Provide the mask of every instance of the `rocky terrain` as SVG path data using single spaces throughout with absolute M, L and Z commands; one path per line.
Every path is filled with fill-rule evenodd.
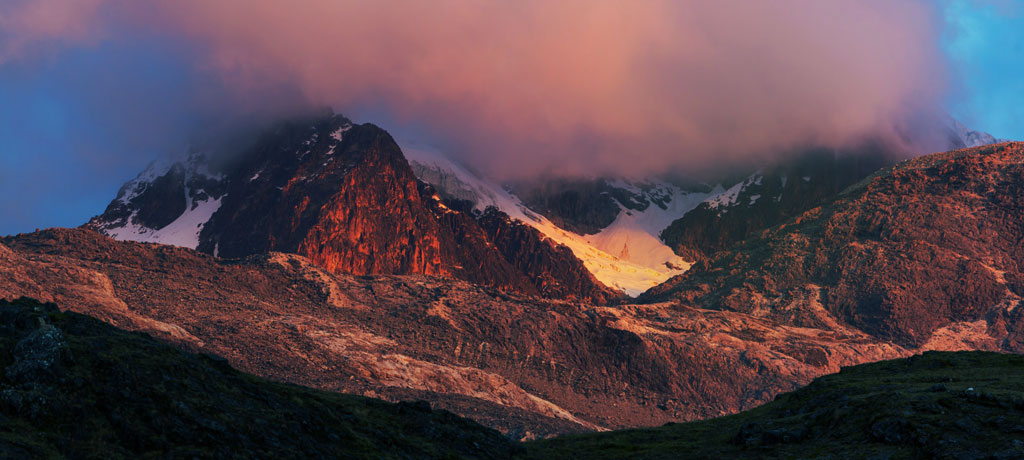
M 845 327 L 794 327 L 742 313 L 706 310 L 668 303 L 606 307 L 522 297 L 452 279 L 420 276 L 359 276 L 330 273 L 300 256 L 276 253 L 240 259 L 220 259 L 185 248 L 112 240 L 88 229 L 55 229 L 0 239 L 0 298 L 29 296 L 99 318 L 122 328 L 143 331 L 187 349 L 221 356 L 238 369 L 280 381 L 392 400 L 423 399 L 521 439 L 588 430 L 650 425 L 716 416 L 752 407 L 840 366 L 904 355 L 911 351 Z
M 1024 351 L 1020 304 L 1024 232 L 1024 143 L 1008 143 L 919 157 L 881 171 L 843 192 L 839 199 L 811 210 L 711 258 L 692 271 L 648 292 L 645 298 L 652 301 L 669 300 L 710 309 L 734 311 L 804 326 L 820 327 L 831 319 L 820 317 L 820 311 L 877 338 L 912 347 L 961 347 Z
M 194 248 L 217 256 L 238 257 L 274 250 L 304 255 L 328 270 L 359 274 L 427 274 L 452 277 L 532 295 L 597 303 L 618 302 L 624 295 L 635 296 L 687 270 L 693 262 L 835 198 L 838 192 L 908 153 L 888 144 L 868 142 L 858 149 L 814 149 L 798 152 L 758 168 L 748 165 L 705 176 L 708 185 L 673 172 L 641 179 L 540 177 L 503 184 L 477 174 L 451 156 L 427 144 L 406 140 L 397 142 L 376 125 L 361 125 L 330 112 L 282 121 L 229 145 L 194 147 L 179 161 L 158 161 L 123 186 L 104 213 L 92 219 L 87 225 L 119 240 L 151 242 Z M 491 206 L 508 216 L 504 235 L 515 234 L 527 241 L 489 240 L 480 227 L 479 217 Z M 957 147 L 995 141 L 991 136 L 969 130 L 950 119 L 949 144 Z
M 528 444 L 528 458 L 655 459 L 757 458 L 762 459 L 811 458 L 872 459 L 1024 459 L 1024 357 L 983 352 L 929 352 L 915 357 L 845 368 L 840 373 L 819 378 L 806 387 L 777 397 L 774 401 L 756 409 L 731 416 L 684 424 L 669 424 L 658 428 L 560 437 Z
M 433 188 L 418 180 L 394 140 L 383 130 L 371 124 L 353 124 L 344 117 L 329 114 L 321 117 L 283 122 L 259 135 L 253 144 L 237 152 L 195 153 L 181 162 L 155 165 L 124 186 L 103 214 L 94 218 L 86 225 L 122 240 L 148 241 L 194 248 L 220 257 L 238 257 L 275 251 L 301 254 L 329 271 L 357 274 L 420 274 L 448 276 L 528 294 L 603 303 L 621 296 L 594 279 L 579 260 L 536 235 L 537 244 L 515 248 L 495 246 L 471 214 L 448 207 Z M 520 271 L 516 266 L 523 257 L 533 260 L 528 271 Z
M 841 367 L 932 350 L 967 349 L 1021 351 L 1020 286 L 1024 144 L 1001 144 L 918 158 L 881 172 L 841 193 L 839 198 L 749 238 L 644 295 L 642 303 L 607 306 L 551 299 L 445 277 L 418 275 L 368 275 L 343 273 L 311 254 L 261 253 L 239 258 L 218 257 L 186 248 L 113 240 L 89 229 L 54 229 L 0 239 L 0 298 L 29 296 L 197 351 L 222 356 L 239 369 L 275 380 L 393 400 L 421 399 L 498 429 L 516 439 L 708 418 L 753 407 Z M 565 255 L 565 250 L 532 237 L 529 229 L 494 210 L 478 213 L 455 202 L 420 198 L 444 229 L 468 219 L 483 248 L 529 280 L 534 289 L 577 289 L 585 279 L 562 276 L 555 258 L 531 259 L 539 244 Z M 359 211 L 337 208 L 337 214 L 362 216 Z M 214 224 L 217 216 L 202 227 L 201 238 Z M 336 225 L 329 218 L 312 225 Z
M 24 298 L 0 303 L 0 453 L 3 458 L 258 458 L 423 458 L 536 459 L 576 457 L 591 458 L 802 458 L 826 456 L 846 458 L 1020 458 L 1024 453 L 1024 357 L 981 352 L 929 353 L 911 358 L 846 368 L 756 409 L 731 416 L 684 424 L 670 423 L 658 428 L 561 437 L 522 445 L 511 442 L 494 431 L 421 402 L 392 403 L 271 382 L 236 371 L 218 356 L 192 354 L 156 341 L 144 334 L 126 332 L 87 316 L 61 311 L 55 305 Z
M 665 207 L 671 197 L 660 194 L 651 184 L 640 183 L 636 186 L 609 178 L 587 179 L 571 179 L 552 177 L 543 177 L 538 179 L 516 181 L 510 184 L 510 188 L 529 208 L 546 217 L 560 227 L 581 235 L 595 234 L 611 225 L 622 212 L 643 211 L 652 206 Z M 692 181 L 675 181 L 682 184 L 681 189 L 694 192 L 709 192 L 711 187 Z
M 411 141 L 402 141 L 402 150 L 419 178 L 435 187 L 448 206 L 478 215 L 493 207 L 508 215 L 510 219 L 535 230 L 545 238 L 569 249 L 600 282 L 627 295 L 634 296 L 689 268 L 690 262 L 677 255 L 659 239 L 658 235 L 663 228 L 705 199 L 710 191 L 686 189 L 674 182 L 609 180 L 575 181 L 540 180 L 533 183 L 518 182 L 511 187 L 479 175 L 436 148 Z M 528 204 L 519 196 L 545 196 L 539 191 L 552 189 L 555 184 L 563 184 L 567 200 L 574 202 L 585 213 L 605 207 L 613 211 L 605 216 L 613 219 L 594 234 L 583 235 L 567 229 L 566 215 L 535 211 L 538 203 Z M 571 188 L 572 184 L 581 184 L 587 191 Z
M 13 303 L 0 301 L 0 409 L 0 457 L 7 459 L 71 458 L 92 459 L 149 458 L 360 458 L 372 459 L 457 458 L 495 459 L 514 457 L 520 449 L 495 431 L 442 411 L 433 411 L 425 402 L 393 404 L 355 396 L 322 392 L 297 386 L 274 383 L 235 371 L 220 358 L 186 353 L 141 334 L 124 332 L 87 316 L 60 312 L 56 306 L 21 298 Z
M 834 199 L 838 193 L 881 168 L 897 163 L 897 159 L 891 151 L 879 147 L 839 153 L 832 150 L 810 150 L 778 165 L 757 171 L 741 179 L 733 186 L 697 206 L 673 222 L 661 232 L 660 236 L 674 251 L 693 260 L 699 260 L 771 227 L 780 224 L 813 208 Z
M 834 200 L 841 191 L 865 178 L 881 168 L 891 166 L 899 161 L 921 154 L 916 151 L 907 151 L 905 147 L 882 141 L 865 141 L 860 146 L 840 149 L 812 148 L 783 154 L 781 158 L 757 167 L 747 166 L 734 169 L 731 173 L 707 180 L 718 185 L 708 199 L 689 210 L 661 230 L 659 236 L 677 253 L 690 260 L 698 260 L 741 241 L 766 229 L 783 223 L 809 210 Z M 987 133 L 971 130 L 949 116 L 943 129 L 947 132 L 947 150 L 977 147 L 997 143 L 997 139 Z

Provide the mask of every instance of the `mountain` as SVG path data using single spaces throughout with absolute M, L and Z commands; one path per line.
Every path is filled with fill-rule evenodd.
M 516 194 L 483 180 L 436 152 L 399 146 L 381 129 L 332 116 L 280 125 L 234 157 L 195 159 L 143 177 L 87 227 L 111 234 L 139 223 L 143 205 L 174 197 L 182 202 L 157 220 L 175 222 L 203 203 L 220 203 L 196 234 L 197 250 L 110 239 L 90 229 L 54 229 L 0 239 L 0 297 L 32 296 L 191 349 L 222 356 L 239 369 L 276 380 L 394 400 L 421 399 L 499 430 L 516 439 L 700 419 L 748 409 L 843 366 L 937 350 L 971 349 L 1018 351 L 1021 332 L 1017 295 L 1021 214 L 1014 199 L 1021 187 L 1022 144 L 1007 144 L 928 156 L 882 171 L 773 224 L 705 258 L 688 271 L 622 270 L 642 266 L 598 249 L 601 235 L 648 233 L 675 212 L 709 199 L 728 206 L 721 194 L 602 179 L 604 186 L 629 191 L 634 197 L 604 188 L 604 193 L 632 203 L 596 235 L 575 235 L 530 210 Z M 634 302 L 603 306 L 599 295 L 568 297 L 588 285 L 607 293 L 588 271 L 631 282 L 673 276 Z M 771 186 L 764 172 L 743 182 L 745 187 Z M 757 204 L 751 190 L 736 192 L 735 201 Z M 466 270 L 465 260 L 486 261 L 480 270 Z M 825 169 L 842 170 L 835 155 Z M 161 230 L 146 227 L 133 234 L 145 236 Z M 418 257 L 434 249 L 437 259 Z M 954 284 L 967 279 L 972 290 Z M 391 239 L 412 238 L 407 246 Z
M 907 152 L 886 142 L 868 142 L 859 147 L 843 149 L 809 149 L 790 154 L 781 161 L 739 174 L 739 179 L 723 179 L 707 200 L 696 205 L 665 227 L 659 234 L 662 240 L 678 254 L 692 261 L 726 248 L 767 228 L 780 224 L 813 208 L 831 201 L 839 192 L 884 167 L 890 166 L 907 157 Z M 946 133 L 946 150 L 975 147 L 996 143 L 997 139 L 987 133 L 971 130 L 948 115 L 939 130 Z
M 835 197 L 839 192 L 881 168 L 895 163 L 897 159 L 885 148 L 875 147 L 840 153 L 830 149 L 819 149 L 803 152 L 776 166 L 755 171 L 727 189 L 718 186 L 712 196 L 667 225 L 659 235 L 676 253 L 698 260 L 714 252 L 724 249 L 764 229 L 781 223 Z
M 796 325 L 819 327 L 829 320 L 821 317 L 822 312 L 872 335 L 907 347 L 958 343 L 971 348 L 987 346 L 1024 353 L 1023 310 L 1017 308 L 1024 289 L 1024 255 L 1020 243 L 1024 237 L 1024 143 L 1005 143 L 915 158 L 880 171 L 842 192 L 836 199 L 718 253 L 693 270 L 648 292 L 644 297 L 648 301 L 674 300 L 703 308 L 743 312 Z
M 849 185 L 898 159 L 890 147 L 879 145 L 837 153 L 829 149 L 808 150 L 785 161 L 741 174 L 739 180 L 724 178 L 715 186 L 669 176 L 643 179 L 604 178 L 576 179 L 542 177 L 503 185 L 473 172 L 445 153 L 416 141 L 400 140 L 397 145 L 379 127 L 359 141 L 370 125 L 355 125 L 345 118 L 329 114 L 280 124 L 240 152 L 194 152 L 184 160 L 158 162 L 124 186 L 107 210 L 87 224 L 116 238 L 193 247 L 212 254 L 233 257 L 271 250 L 300 253 L 329 268 L 354 273 L 418 273 L 446 275 L 536 295 L 604 302 L 624 294 L 635 296 L 687 270 L 694 261 L 824 202 Z M 555 244 L 514 244 L 535 252 L 521 255 L 508 246 L 497 248 L 502 257 L 485 247 L 489 242 L 468 217 L 479 217 L 490 206 L 507 215 L 509 224 L 520 223 L 537 230 L 530 238 Z M 949 145 L 954 149 L 995 140 L 990 135 L 973 131 L 948 118 Z M 384 136 L 388 138 L 376 149 L 373 138 Z M 342 176 L 351 179 L 347 187 L 338 187 Z M 548 249 L 562 244 L 572 252 Z M 225 195 L 227 210 L 218 212 Z M 375 199 L 380 208 L 364 206 Z M 520 257 L 533 260 L 526 264 L 516 262 Z M 431 220 L 441 220 L 437 230 Z M 388 173 L 376 175 L 381 166 Z
M 126 328 L 145 331 L 182 346 L 222 356 L 236 367 L 272 379 L 395 400 L 421 398 L 519 438 L 701 419 L 748 409 L 841 367 L 935 350 L 1022 351 L 1024 327 L 1019 306 L 1024 255 L 1019 244 L 1024 233 L 1024 144 L 1009 143 L 926 156 L 883 170 L 840 193 L 834 200 L 718 253 L 642 297 L 642 303 L 609 307 L 524 297 L 451 279 L 417 276 L 357 276 L 326 271 L 302 256 L 273 253 L 238 259 L 217 258 L 188 249 L 112 240 L 89 230 L 56 229 L 0 239 L 0 297 L 30 296 L 58 303 Z
M 1010 140 L 1004 139 L 998 139 L 988 133 L 970 129 L 954 118 L 949 117 L 947 121 L 948 130 L 950 134 L 950 144 L 955 148 L 965 148 L 978 147 L 998 143 L 1007 142 Z
M 316 118 L 287 121 L 263 132 L 251 145 L 234 152 L 192 153 L 182 161 L 157 163 L 126 184 L 104 212 L 85 225 L 118 239 L 160 243 L 193 248 L 220 257 L 234 258 L 274 251 L 301 254 L 329 271 L 359 274 L 423 274 L 448 276 L 533 295 L 604 303 L 620 295 L 597 281 L 570 252 L 534 234 L 534 244 L 495 243 L 472 214 L 448 207 L 433 188 L 417 179 L 398 146 L 385 131 L 371 124 L 353 124 L 344 117 L 328 114 Z M 506 218 L 489 220 L 489 234 L 517 231 Z M 524 257 L 533 261 L 529 264 L 519 263 Z
M 836 374 L 818 378 L 805 388 L 778 396 L 772 403 L 737 415 L 684 424 L 670 424 L 657 428 L 561 437 L 527 444 L 528 458 L 655 459 L 759 458 L 766 459 L 809 458 L 869 459 L 873 458 L 1024 459 L 1024 360 L 1021 356 L 979 352 L 931 352 L 913 357 L 846 368 Z
M 367 459 L 456 458 L 497 459 L 514 457 L 517 447 L 494 431 L 443 411 L 433 411 L 426 403 L 393 403 L 275 383 L 238 372 L 216 357 L 185 353 L 142 334 L 126 332 L 84 315 L 59 311 L 56 305 L 21 299 L 12 302 L 0 301 L 0 347 L 4 371 L 0 379 L 0 457 L 7 459 L 50 458 L 354 458 Z
M 403 140 L 403 150 L 418 177 L 436 188 L 444 198 L 464 202 L 474 210 L 481 212 L 488 207 L 495 207 L 516 220 L 535 229 L 552 241 L 567 247 L 599 281 L 622 292 L 634 296 L 688 269 L 690 262 L 674 253 L 658 236 L 662 229 L 709 196 L 710 189 L 691 184 L 678 185 L 664 180 L 627 181 L 620 179 L 567 180 L 548 178 L 505 186 L 476 174 L 447 155 L 430 146 Z M 604 216 L 597 224 L 600 228 L 588 234 L 574 224 L 580 217 L 552 210 L 535 200 L 563 202 L 566 209 L 576 208 L 585 213 L 598 213 Z M 551 197 L 550 190 L 560 191 Z

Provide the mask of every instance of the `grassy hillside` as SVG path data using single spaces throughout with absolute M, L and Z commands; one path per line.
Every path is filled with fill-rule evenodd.
M 527 443 L 530 458 L 643 459 L 716 458 L 757 458 L 906 459 L 921 458 L 976 459 L 1024 459 L 1024 356 L 981 352 L 931 352 L 910 358 L 857 366 L 817 379 L 807 387 L 780 396 L 764 406 L 732 416 L 684 424 L 671 424 L 656 428 L 570 436 Z
M 0 417 L 0 458 L 362 458 L 385 459 L 428 458 L 506 458 L 520 450 L 497 432 L 443 411 L 433 411 L 424 403 L 393 404 L 362 397 L 318 391 L 297 386 L 274 383 L 235 371 L 217 358 L 183 352 L 141 334 L 125 332 L 94 319 L 73 313 L 62 313 L 53 305 L 22 299 L 12 303 L 0 301 Z

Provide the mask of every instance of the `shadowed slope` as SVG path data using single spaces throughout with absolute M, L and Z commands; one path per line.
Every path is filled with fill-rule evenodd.
M 142 457 L 207 458 L 474 458 L 489 459 L 508 458 L 516 449 L 497 432 L 443 411 L 432 411 L 428 404 L 398 404 L 274 383 L 233 370 L 221 359 L 182 352 L 142 334 L 125 332 L 86 316 L 58 310 L 55 305 L 21 299 L 11 303 L 0 301 L 0 365 L 6 369 L 0 380 L 0 458 L 138 458 Z

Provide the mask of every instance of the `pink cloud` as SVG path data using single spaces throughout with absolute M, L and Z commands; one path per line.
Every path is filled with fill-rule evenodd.
M 636 173 L 693 167 L 727 158 L 763 155 L 807 142 L 836 146 L 878 133 L 895 136 L 895 126 L 937 110 L 946 86 L 945 65 L 938 48 L 936 11 L 924 0 L 835 2 L 788 0 L 775 2 L 639 0 L 635 2 L 591 0 L 493 2 L 472 0 L 400 1 L 299 1 L 286 5 L 278 0 L 171 0 L 135 3 L 107 0 L 103 6 L 142 29 L 202 44 L 205 53 L 196 62 L 214 69 L 249 98 L 261 98 L 264 89 L 275 84 L 296 86 L 308 100 L 326 103 L 345 113 L 347 107 L 375 107 L 401 120 L 425 126 L 473 166 L 510 177 L 551 170 L 572 173 Z M 19 18 L 5 17 L 0 24 L 20 24 L 15 33 L 37 38 L 48 33 L 82 39 L 90 28 L 103 29 L 103 20 L 81 21 L 90 15 L 59 12 L 59 6 L 78 2 L 50 0 Z M 53 17 L 38 11 L 53 8 Z

